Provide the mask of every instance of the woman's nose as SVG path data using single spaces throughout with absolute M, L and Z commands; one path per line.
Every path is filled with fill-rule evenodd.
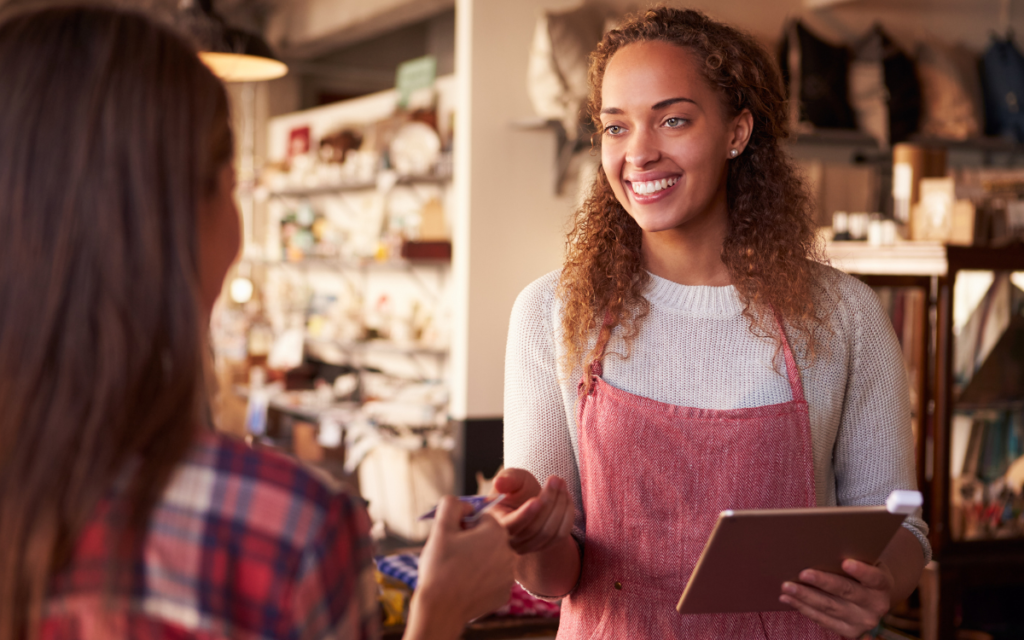
M 642 129 L 638 129 L 630 137 L 626 151 L 626 162 L 636 167 L 643 167 L 660 158 L 660 152 L 654 135 Z

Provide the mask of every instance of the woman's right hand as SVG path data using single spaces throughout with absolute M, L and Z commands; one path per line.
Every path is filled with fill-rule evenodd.
M 512 548 L 521 555 L 545 550 L 570 537 L 574 522 L 574 511 L 573 502 L 564 480 L 556 476 L 550 476 L 542 487 L 533 475 L 523 469 L 509 468 L 500 472 L 495 478 L 493 492 L 507 495 L 494 509 L 499 519 L 508 531 Z
M 405 636 L 406 640 L 425 638 L 435 639 L 460 637 L 467 622 L 497 609 L 507 603 L 513 581 L 513 566 L 515 555 L 509 545 L 509 534 L 494 517 L 484 513 L 474 528 L 463 530 L 461 519 L 472 512 L 471 507 L 452 496 L 445 496 L 439 504 L 434 527 L 420 557 L 418 585 L 411 603 Z

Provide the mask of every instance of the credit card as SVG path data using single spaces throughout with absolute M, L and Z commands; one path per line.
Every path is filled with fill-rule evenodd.
M 462 522 L 474 522 L 479 519 L 482 514 L 503 500 L 506 494 L 499 494 L 489 501 L 487 496 L 474 495 L 462 496 L 457 497 L 461 501 L 470 504 L 473 509 L 472 513 L 462 518 Z M 436 514 L 437 507 L 436 506 L 418 518 L 421 520 L 426 520 L 434 518 Z

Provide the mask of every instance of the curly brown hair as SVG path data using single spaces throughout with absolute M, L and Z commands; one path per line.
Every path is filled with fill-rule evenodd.
M 751 36 L 715 21 L 697 11 L 658 7 L 634 16 L 618 28 L 607 33 L 590 58 L 588 115 L 600 131 L 601 85 L 609 61 L 620 48 L 633 43 L 663 41 L 691 50 L 710 86 L 718 91 L 728 118 L 749 110 L 753 117 L 753 131 L 743 154 L 728 162 L 727 201 L 730 228 L 723 244 L 721 256 L 744 307 L 753 335 L 772 339 L 781 347 L 775 312 L 785 321 L 797 343 L 811 355 L 816 349 L 815 331 L 825 321 L 815 303 L 816 264 L 825 260 L 811 216 L 812 202 L 795 167 L 779 143 L 789 135 L 786 101 L 781 74 L 771 56 Z M 602 167 L 587 199 L 577 211 L 567 242 L 567 254 L 557 293 L 564 307 L 561 320 L 565 353 L 562 365 L 566 373 L 583 362 L 589 341 L 600 326 L 599 346 L 606 340 L 613 327 L 620 326 L 628 349 L 650 309 L 644 294 L 650 279 L 641 259 L 642 229 L 617 201 Z M 586 362 L 597 356 L 598 345 L 586 357 Z

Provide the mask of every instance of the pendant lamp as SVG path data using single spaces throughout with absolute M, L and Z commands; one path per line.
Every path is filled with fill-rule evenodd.
M 179 15 L 185 29 L 194 38 L 200 50 L 199 58 L 224 82 L 252 82 L 270 80 L 284 76 L 288 70 L 287 66 L 274 56 L 269 46 L 259 35 L 227 26 L 223 19 L 213 10 L 212 0 L 182 0 L 179 4 Z

